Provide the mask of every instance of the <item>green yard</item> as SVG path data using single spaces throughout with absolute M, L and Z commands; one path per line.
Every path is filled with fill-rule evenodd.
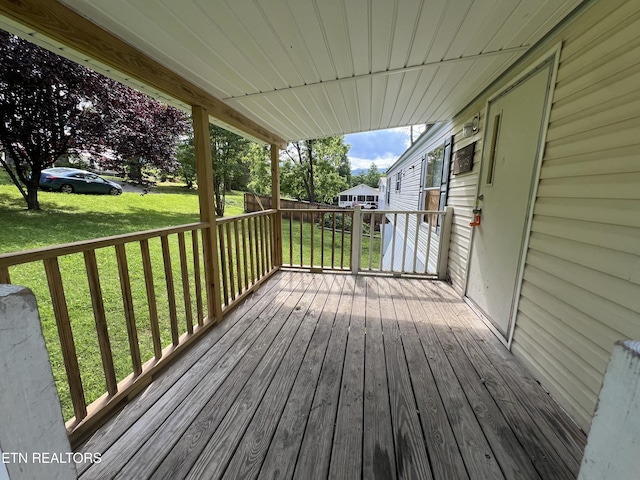
M 39 193 L 42 212 L 35 213 L 27 212 L 19 192 L 1 172 L 0 177 L 0 253 L 4 253 L 190 223 L 198 221 L 198 193 L 175 184 L 161 184 L 150 194 L 124 193 L 120 196 L 72 195 L 44 192 Z M 83 254 L 62 256 L 59 261 L 87 403 L 91 403 L 106 391 Z M 125 378 L 132 370 L 118 271 L 113 247 L 96 250 L 100 278 L 117 380 Z M 51 302 L 42 261 L 9 268 L 12 283 L 31 287 L 38 300 L 42 325 L 61 399 L 65 418 L 70 418 L 73 414 Z M 153 346 L 139 243 L 130 243 L 126 247 L 131 283 L 135 316 L 143 362 L 153 357 Z M 160 239 L 151 239 L 149 243 L 157 302 L 162 344 L 166 346 L 171 343 L 168 299 Z M 185 315 L 176 235 L 169 236 L 180 333 L 186 332 Z M 317 225 L 312 229 L 310 223 L 303 223 L 303 263 L 308 266 L 311 260 L 310 233 L 314 235 L 314 266 L 320 266 L 322 230 Z M 335 235 L 336 248 L 333 260 L 335 267 L 350 268 L 350 233 L 344 234 L 344 259 L 341 255 L 342 234 L 338 230 Z M 227 197 L 226 216 L 243 214 L 243 193 L 235 192 Z M 300 225 L 298 220 L 292 222 L 293 264 L 300 264 Z M 332 260 L 331 246 L 332 238 L 331 229 L 325 229 L 324 267 L 330 267 Z M 289 264 L 289 222 L 285 219 L 283 223 L 283 261 Z M 369 236 L 364 240 L 362 265 L 369 265 Z M 195 314 L 193 266 L 189 265 L 192 310 Z M 373 238 L 373 266 L 379 261 L 379 239 Z M 186 234 L 187 256 L 191 258 L 191 235 Z

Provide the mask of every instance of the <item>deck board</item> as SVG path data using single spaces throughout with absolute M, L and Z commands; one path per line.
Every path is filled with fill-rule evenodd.
M 386 479 L 393 480 L 397 478 L 395 466 L 396 460 L 389 397 L 389 391 L 384 348 L 384 334 L 379 299 L 378 282 L 370 277 L 365 277 L 366 291 L 365 319 L 366 323 L 365 346 L 364 422 L 363 447 L 363 468 L 362 477 L 366 479 Z
M 389 390 L 396 454 L 396 469 L 398 478 L 411 478 L 432 479 L 427 450 L 423 437 L 404 349 L 400 325 L 405 325 L 411 317 L 405 303 L 398 301 L 397 282 L 386 279 L 380 279 L 382 291 L 391 293 L 380 298 L 381 316 L 385 319 L 384 342 L 389 383 Z
M 329 478 L 335 479 L 348 478 L 355 478 L 361 474 L 362 460 L 363 427 L 364 417 L 363 413 L 364 403 L 363 395 L 364 375 L 365 321 L 365 295 L 366 289 L 363 277 L 355 278 L 354 292 L 349 320 L 349 330 L 344 362 L 338 407 L 334 431 L 329 474 Z
M 243 302 L 234 312 L 234 316 L 216 327 L 190 350 L 188 355 L 184 355 L 173 364 L 171 368 L 158 378 L 133 402 L 127 404 L 121 412 L 110 420 L 77 449 L 82 452 L 104 452 L 119 438 L 123 435 L 160 399 L 172 388 L 179 395 L 186 395 L 198 381 L 199 373 L 211 368 L 238 340 L 257 319 L 250 309 L 262 309 L 277 301 L 276 297 L 300 281 L 301 275 L 282 277 L 276 281 L 269 283 L 252 297 L 251 301 Z M 82 474 L 90 464 L 80 464 L 77 473 Z M 206 362 L 197 362 L 208 352 Z M 194 368 L 191 376 L 185 378 L 185 373 Z M 175 399 L 172 394 L 166 397 Z
M 326 355 L 315 392 L 309 416 L 294 469 L 294 478 L 306 479 L 315 477 L 324 478 L 328 477 L 330 458 L 333 442 L 333 428 L 325 428 L 329 425 L 335 425 L 344 362 L 346 350 L 354 287 L 355 283 L 353 277 L 346 277 L 333 328 Z M 264 470 L 261 475 L 273 476 Z
M 466 479 L 520 479 L 575 478 L 585 436 L 448 285 L 427 280 L 333 274 L 306 274 L 280 271 L 254 293 L 87 441 L 78 451 L 102 453 L 102 463 L 79 465 L 80 479 L 127 478 L 209 478 L 248 479 L 263 478 Z
M 316 331 L 305 356 L 303 363 L 289 396 L 286 400 L 286 406 L 279 421 L 262 465 L 257 465 L 259 478 L 290 478 L 293 474 L 302 440 L 310 413 L 312 403 L 320 375 L 320 372 L 328 353 L 332 353 L 328 348 L 344 283 L 344 277 L 337 277 L 334 282 L 334 289 L 331 293 L 322 312 Z M 255 478 L 248 475 L 240 477 L 229 476 L 228 478 Z M 234 458 L 234 461 L 242 461 Z

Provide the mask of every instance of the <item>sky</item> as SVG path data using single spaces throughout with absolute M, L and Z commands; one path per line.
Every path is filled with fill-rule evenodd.
M 368 169 L 373 161 L 379 169 L 385 170 L 395 162 L 399 157 L 410 145 L 410 127 L 400 127 L 398 128 L 345 135 L 345 143 L 350 144 L 351 146 L 348 156 L 350 160 L 352 169 Z M 417 135 L 414 131 L 414 137 Z

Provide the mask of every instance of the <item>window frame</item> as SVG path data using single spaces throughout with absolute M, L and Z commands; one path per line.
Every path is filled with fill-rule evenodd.
M 437 192 L 437 207 L 435 210 L 443 210 L 446 206 L 448 194 L 450 170 L 453 146 L 453 136 L 449 136 L 437 145 L 433 146 L 430 150 L 426 152 L 422 159 L 420 183 L 420 206 L 422 210 L 433 210 L 428 208 L 430 198 L 434 198 L 431 192 Z M 441 168 L 439 169 L 440 177 L 439 182 L 435 185 L 433 179 L 438 177 L 432 177 L 431 185 L 427 185 L 430 160 L 436 161 L 439 158 L 441 162 Z M 439 156 L 434 158 L 430 155 L 438 149 L 443 149 Z M 439 233 L 441 224 L 439 215 L 436 224 L 436 233 Z M 425 214 L 423 217 L 423 223 L 429 225 L 429 215 Z

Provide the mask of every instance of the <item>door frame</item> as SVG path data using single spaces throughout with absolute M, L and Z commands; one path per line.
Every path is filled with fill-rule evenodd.
M 483 144 L 483 154 L 478 174 L 478 180 L 475 195 L 475 202 L 477 203 L 482 183 L 482 178 L 484 170 L 484 148 L 488 141 L 486 124 L 488 117 L 490 104 L 516 87 L 524 80 L 547 62 L 551 63 L 551 74 L 543 119 L 535 157 L 527 209 L 527 216 L 521 242 L 521 246 L 514 286 L 515 286 L 506 337 L 498 330 L 486 316 L 467 295 L 469 280 L 469 270 L 475 232 L 472 227 L 469 243 L 466 265 L 463 299 L 507 348 L 511 349 L 522 287 L 524 270 L 531 233 L 534 211 L 547 136 L 559 66 L 562 43 L 558 43 L 506 85 L 487 99 L 484 109 L 484 120 L 482 140 Z

